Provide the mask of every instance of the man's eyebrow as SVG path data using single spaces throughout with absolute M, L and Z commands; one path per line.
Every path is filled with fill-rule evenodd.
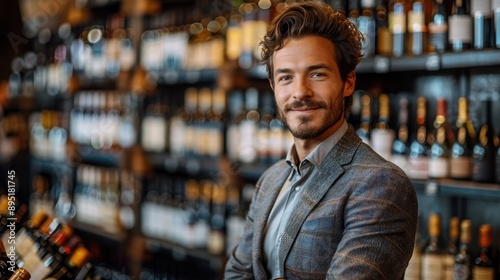
M 306 72 L 308 72 L 319 69 L 325 69 L 330 70 L 330 68 L 327 64 L 319 63 L 321 64 L 317 64 L 311 65 L 306 68 Z M 293 72 L 293 70 L 289 68 L 279 68 L 274 71 L 274 76 L 276 76 L 283 73 L 288 74 Z

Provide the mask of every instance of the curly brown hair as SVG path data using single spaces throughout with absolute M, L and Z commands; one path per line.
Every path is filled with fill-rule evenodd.
M 282 48 L 286 39 L 291 38 L 301 38 L 308 35 L 316 35 L 330 40 L 336 50 L 336 61 L 340 71 L 341 79 L 345 82 L 349 73 L 355 71 L 356 67 L 362 59 L 361 46 L 363 35 L 352 22 L 347 19 L 342 13 L 336 12 L 328 5 L 324 3 L 312 1 L 308 1 L 290 5 L 285 8 L 282 13 L 275 18 L 270 25 L 264 38 L 260 43 L 262 50 L 261 56 L 262 56 L 261 64 L 265 64 L 270 82 L 274 83 L 273 75 L 273 65 L 272 61 L 274 52 Z M 352 96 L 348 96 L 345 101 L 345 109 L 348 109 L 352 103 Z

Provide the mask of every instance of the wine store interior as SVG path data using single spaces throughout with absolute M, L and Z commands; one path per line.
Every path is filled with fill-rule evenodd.
M 33 280 L 54 279 L 223 279 L 226 262 L 244 230 L 246 217 L 259 176 L 272 164 L 284 158 L 295 140 L 279 117 L 266 68 L 261 62 L 261 44 L 269 23 L 294 0 L 12 0 L 0 2 L 0 235 L 5 248 L 0 254 L 1 260 L 27 270 Z M 325 0 L 336 12 L 343 13 L 363 33 L 362 59 L 357 68 L 353 104 L 345 117 L 363 141 L 383 157 L 399 166 L 409 176 L 418 197 L 418 225 L 413 254 L 405 273 L 405 279 L 479 279 L 476 275 L 492 275 L 482 279 L 500 279 L 500 0 Z M 459 278 L 452 268 L 459 267 L 475 272 L 468 278 Z M 9 279 L 12 271 L 0 271 L 0 279 Z

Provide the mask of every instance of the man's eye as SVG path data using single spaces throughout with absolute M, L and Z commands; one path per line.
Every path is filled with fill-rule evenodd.
M 323 73 L 315 72 L 314 74 L 313 72 L 311 76 L 314 77 L 323 77 L 327 76 Z
M 291 76 L 285 75 L 287 76 L 282 76 L 278 78 L 278 81 L 287 81 L 291 79 Z

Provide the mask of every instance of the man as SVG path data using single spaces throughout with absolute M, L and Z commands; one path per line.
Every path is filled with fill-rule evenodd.
M 271 86 L 274 92 L 280 116 L 294 136 L 294 144 L 286 158 L 269 168 L 257 182 L 255 193 L 247 217 L 245 232 L 228 260 L 225 272 L 225 279 L 402 279 L 413 249 L 417 217 L 417 198 L 410 181 L 400 169 L 377 154 L 361 141 L 352 127 L 346 123 L 344 113 L 350 106 L 356 78 L 354 70 L 362 57 L 360 53 L 362 35 L 345 17 L 324 4 L 305 2 L 288 6 L 272 23 L 263 42 L 263 61 L 267 67 Z

